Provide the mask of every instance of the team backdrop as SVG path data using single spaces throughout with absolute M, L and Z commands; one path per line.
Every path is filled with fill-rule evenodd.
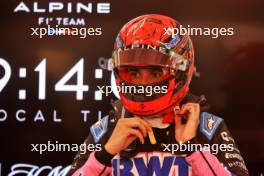
M 220 1 L 212 2 L 208 0 L 202 2 L 194 1 L 144 1 L 140 0 L 132 1 L 79 1 L 10 0 L 1 2 L 0 19 L 0 109 L 0 175 L 58 175 L 66 172 L 76 153 L 75 151 L 51 151 L 37 152 L 32 146 L 39 144 L 76 144 L 80 145 L 89 133 L 89 126 L 100 118 L 107 114 L 111 107 L 109 102 L 118 98 L 112 93 L 107 96 L 98 90 L 98 86 L 111 86 L 111 72 L 103 69 L 99 66 L 98 61 L 111 57 L 112 50 L 116 35 L 124 23 L 137 16 L 150 13 L 156 13 L 170 16 L 182 23 L 190 32 L 192 28 L 199 28 L 200 33 L 192 35 L 195 51 L 196 66 L 199 73 L 193 80 L 191 87 L 192 93 L 199 95 L 204 94 L 210 103 L 212 113 L 224 118 L 230 130 L 237 142 L 251 174 L 255 175 L 263 173 L 264 144 L 263 109 L 263 68 L 264 60 L 263 17 L 262 10 L 263 4 L 262 0 L 246 1 Z

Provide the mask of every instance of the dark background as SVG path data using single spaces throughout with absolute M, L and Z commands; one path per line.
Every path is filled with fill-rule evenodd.
M 28 163 L 39 166 L 47 165 L 56 166 L 61 165 L 66 166 L 70 164 L 75 156 L 75 152 L 47 152 L 41 155 L 36 152 L 31 152 L 31 144 L 53 142 L 81 144 L 89 132 L 89 126 L 98 119 L 98 111 L 102 111 L 102 115 L 106 115 L 110 108 L 110 99 L 115 97 L 103 97 L 103 101 L 94 101 L 94 93 L 97 85 L 110 85 L 110 72 L 103 71 L 103 79 L 94 79 L 94 69 L 99 68 L 97 63 L 98 57 L 110 57 L 116 34 L 124 24 L 132 18 L 143 14 L 156 13 L 173 17 L 186 26 L 189 24 L 193 27 L 234 27 L 234 36 L 220 36 L 216 39 L 206 36 L 193 36 L 197 68 L 201 75 L 199 78 L 194 78 L 191 87 L 192 92 L 198 95 L 205 94 L 212 108 L 213 113 L 224 118 L 230 130 L 237 142 L 251 175 L 259 175 L 264 172 L 264 158 L 263 95 L 264 85 L 263 81 L 264 49 L 264 19 L 263 10 L 264 4 L 262 0 L 257 0 L 187 1 L 170 0 L 164 1 L 159 0 L 147 1 L 138 0 L 134 1 L 126 1 L 116 0 L 111 2 L 111 13 L 106 15 L 94 12 L 90 14 L 84 13 L 78 14 L 74 13 L 68 14 L 64 11 L 50 14 L 26 13 L 14 13 L 13 11 L 20 1 L 1 1 L 0 20 L 0 57 L 8 61 L 12 69 L 12 75 L 7 85 L 0 94 L 0 109 L 4 109 L 9 113 L 6 121 L 0 123 L 0 160 L 3 175 L 7 175 L 10 171 L 11 166 L 17 163 Z M 42 39 L 31 35 L 30 27 L 38 27 L 37 19 L 41 16 L 85 18 L 86 27 L 101 27 L 103 34 L 99 36 L 89 36 L 85 39 L 81 39 L 75 36 L 47 36 Z M 89 91 L 84 93 L 83 101 L 77 101 L 73 92 L 55 92 L 54 85 L 82 56 L 84 60 L 84 83 L 89 85 Z M 43 58 L 47 58 L 47 97 L 45 101 L 37 100 L 38 74 L 33 70 Z M 26 110 L 26 122 L 18 122 L 14 116 L 18 108 Z M 34 122 L 34 117 L 40 108 L 45 116 L 45 122 Z M 27 78 L 22 79 L 17 76 L 19 67 L 27 67 Z M 88 122 L 84 122 L 80 112 L 83 108 L 91 111 Z M 18 89 L 27 89 L 27 100 L 18 100 Z M 63 122 L 55 123 L 52 119 L 52 113 L 55 108 Z M 42 7 L 47 7 L 48 1 L 40 0 L 34 2 L 39 2 Z M 33 0 L 25 0 L 25 4 L 32 7 Z M 108 2 L 106 1 L 77 1 L 82 2 Z M 0 78 L 4 71 L 0 69 Z

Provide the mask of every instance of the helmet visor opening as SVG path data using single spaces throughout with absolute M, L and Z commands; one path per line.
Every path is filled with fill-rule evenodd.
M 160 51 L 159 51 L 152 49 L 147 49 L 136 48 L 132 49 L 122 50 L 117 50 L 113 55 L 114 67 L 130 66 L 134 67 L 155 66 L 163 67 L 172 69 L 177 70 L 185 71 L 187 66 L 187 59 L 186 59 L 180 55 L 174 52 L 172 52 L 169 54 L 165 54 Z
M 152 84 L 159 83 L 167 79 L 171 76 L 169 68 L 166 68 L 158 66 L 123 66 L 117 68 L 117 71 L 120 78 L 121 79 L 128 83 L 139 85 L 147 85 Z

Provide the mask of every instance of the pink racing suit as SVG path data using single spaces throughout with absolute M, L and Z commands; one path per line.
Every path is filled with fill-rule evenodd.
M 148 171 L 146 170 L 142 172 L 141 171 L 136 169 L 127 171 L 120 171 L 120 174 L 117 174 L 117 171 L 113 171 L 112 167 L 106 167 L 97 160 L 94 155 L 94 151 L 93 154 L 92 152 L 85 164 L 74 173 L 73 176 L 81 176 L 79 175 L 88 176 L 100 176 L 98 175 L 105 176 L 110 175 L 114 172 L 117 175 L 153 175 L 154 173 L 160 173 L 172 176 L 176 176 L 185 174 L 189 175 L 192 173 L 193 176 L 207 176 L 216 175 L 227 176 L 231 175 L 227 168 L 223 167 L 223 166 L 214 155 L 211 154 L 210 151 L 202 151 L 202 154 L 198 151 L 195 152 L 184 159 L 188 162 L 187 163 L 191 165 L 191 170 L 180 170 L 176 167 L 169 170 L 162 171 L 162 167 L 159 171 L 151 170 L 153 171 Z M 210 164 L 211 162 L 210 167 L 203 158 L 204 157 L 205 157 Z M 175 160 L 176 156 L 172 159 Z M 186 163 L 186 168 L 188 167 Z M 201 155 L 204 155 L 202 158 Z M 172 161 L 171 166 L 173 163 Z M 211 167 L 213 168 L 208 168 Z
M 92 125 L 90 129 L 91 133 L 85 141 L 85 145 L 92 144 L 101 144 L 103 150 L 84 153 L 79 152 L 75 158 L 70 171 L 67 175 L 80 176 L 105 176 L 109 175 L 120 176 L 150 176 L 154 175 L 159 176 L 187 176 L 191 175 L 196 176 L 221 176 L 236 175 L 247 176 L 249 174 L 239 150 L 225 124 L 223 119 L 207 112 L 202 112 L 200 116 L 200 125 L 197 131 L 197 136 L 183 145 L 190 148 L 179 150 L 180 145 L 175 140 L 175 125 L 173 122 L 169 127 L 162 129 L 152 128 L 158 144 L 152 145 L 149 140 L 145 137 L 145 145 L 136 140 L 129 146 L 129 150 L 121 151 L 118 155 L 113 156 L 105 151 L 104 146 L 112 132 L 118 119 L 118 113 L 113 113 L 103 118 L 98 122 Z M 199 150 L 191 146 L 200 146 Z

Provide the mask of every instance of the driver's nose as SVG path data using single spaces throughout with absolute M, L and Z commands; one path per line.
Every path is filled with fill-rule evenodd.
M 150 74 L 151 75 L 150 71 L 146 70 L 140 70 L 140 76 L 138 80 L 139 84 L 150 84 L 152 82 L 151 78 Z

